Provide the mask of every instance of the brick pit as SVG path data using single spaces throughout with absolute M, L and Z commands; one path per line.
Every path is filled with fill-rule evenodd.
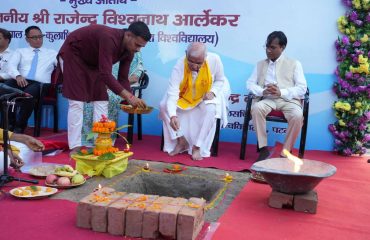
M 51 198 L 67 199 L 81 203 L 85 197 L 89 195 L 100 184 L 104 187 L 113 188 L 115 191 L 123 193 L 118 198 L 127 197 L 137 193 L 137 196 L 154 196 L 155 201 L 162 201 L 167 202 L 163 199 L 172 199 L 166 208 L 163 203 L 162 209 L 167 209 L 170 214 L 162 214 L 163 222 L 172 223 L 172 228 L 160 227 L 160 209 L 154 209 L 148 211 L 136 206 L 128 206 L 133 204 L 126 200 L 124 220 L 116 223 L 113 227 L 101 220 L 91 217 L 91 226 L 85 227 L 97 231 L 101 231 L 116 235 L 139 236 L 146 238 L 151 238 L 159 234 L 163 236 L 174 236 L 174 229 L 178 229 L 179 223 L 175 221 L 188 221 L 179 225 L 186 225 L 187 230 L 181 232 L 188 237 L 182 237 L 178 235 L 180 231 L 176 230 L 176 237 L 179 239 L 194 239 L 193 235 L 197 233 L 203 222 L 215 222 L 223 213 L 249 179 L 249 173 L 229 172 L 233 177 L 233 182 L 227 183 L 221 180 L 227 172 L 220 170 L 191 167 L 179 174 L 170 174 L 162 171 L 168 164 L 156 162 L 150 162 L 151 172 L 146 172 L 140 171 L 146 162 L 135 160 L 130 160 L 127 170 L 123 173 L 110 179 L 99 177 L 95 177 L 90 179 L 82 186 L 62 192 Z M 115 203 L 109 203 L 110 208 L 106 206 L 94 206 L 90 212 L 94 215 L 106 216 L 100 212 L 106 212 L 107 219 L 118 214 L 122 214 L 122 209 L 118 211 L 115 209 Z M 183 212 L 187 208 L 189 204 L 202 205 L 200 209 L 195 208 L 197 217 L 196 219 Z M 141 222 L 139 229 L 128 225 L 128 231 L 126 235 L 126 228 L 127 222 Z M 183 199 L 179 207 L 175 207 L 174 199 Z M 116 200 L 118 205 L 123 204 Z M 158 226 L 153 223 L 158 221 Z M 189 234 L 188 229 L 192 229 Z M 127 216 L 130 220 L 126 221 Z M 172 218 L 172 221 L 166 218 Z M 190 222 L 194 222 L 193 226 Z

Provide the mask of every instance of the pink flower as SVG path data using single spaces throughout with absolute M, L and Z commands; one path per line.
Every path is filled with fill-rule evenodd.
M 342 37 L 342 43 L 345 45 L 349 45 L 350 42 L 348 37 L 345 35 Z
M 349 15 L 349 19 L 352 21 L 353 21 L 357 20 L 358 16 L 357 12 L 355 11 L 351 11 Z
M 352 150 L 349 148 L 345 148 L 343 151 L 343 153 L 347 156 L 353 155 L 352 154 Z

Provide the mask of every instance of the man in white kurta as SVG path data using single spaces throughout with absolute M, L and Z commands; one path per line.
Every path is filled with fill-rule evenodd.
M 160 116 L 163 121 L 164 145 L 164 151 L 172 155 L 184 152 L 191 154 L 193 160 L 202 160 L 202 157 L 210 157 L 210 150 L 215 133 L 216 121 L 216 109 L 221 102 L 222 90 L 226 78 L 224 74 L 223 65 L 218 55 L 213 53 L 207 53 L 206 46 L 202 43 L 195 42 L 189 45 L 186 52 L 186 56 L 181 57 L 177 62 L 170 77 L 168 90 L 160 104 Z
M 12 51 L 9 47 L 9 45 L 11 41 L 11 34 L 8 30 L 1 28 L 0 29 L 0 82 L 3 82 L 4 80 L 9 79 L 11 78 L 8 73 L 7 64 L 8 66 L 8 60 L 9 60 L 12 53 Z
M 303 115 L 301 101 L 307 89 L 307 84 L 304 75 L 301 63 L 296 60 L 290 59 L 282 55 L 287 43 L 287 39 L 284 33 L 280 31 L 276 31 L 269 34 L 266 41 L 266 51 L 267 59 L 258 62 L 256 67 L 247 82 L 247 89 L 254 94 L 259 97 L 252 105 L 251 112 L 253 124 L 257 134 L 258 142 L 258 146 L 260 149 L 260 153 L 256 161 L 265 160 L 271 155 L 267 147 L 266 116 L 273 110 L 277 110 L 282 111 L 288 122 L 288 127 L 284 144 L 284 149 L 291 151 L 302 127 L 303 121 Z M 283 151 L 280 156 L 285 157 Z

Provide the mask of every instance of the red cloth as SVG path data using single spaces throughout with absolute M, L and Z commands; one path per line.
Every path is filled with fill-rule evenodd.
M 68 150 L 68 143 L 64 141 L 57 141 L 51 140 L 39 139 L 39 141 L 40 141 L 44 144 L 45 148 L 44 152 L 50 152 L 54 150 Z

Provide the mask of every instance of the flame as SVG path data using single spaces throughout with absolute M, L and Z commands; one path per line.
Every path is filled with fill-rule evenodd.
M 93 191 L 94 192 L 101 190 L 102 188 L 101 184 L 98 184 L 98 188 L 97 186 Z
M 283 153 L 288 159 L 289 160 L 293 162 L 294 164 L 294 170 L 292 171 L 296 172 L 299 172 L 300 169 L 303 164 L 303 161 L 299 158 L 291 154 L 288 150 L 284 149 L 283 152 Z
M 226 172 L 225 177 L 229 177 L 229 173 L 227 173 Z
M 149 169 L 149 163 L 146 163 L 145 167 L 148 169 Z
M 130 145 L 128 144 L 126 144 L 126 149 L 129 150 L 130 150 Z

